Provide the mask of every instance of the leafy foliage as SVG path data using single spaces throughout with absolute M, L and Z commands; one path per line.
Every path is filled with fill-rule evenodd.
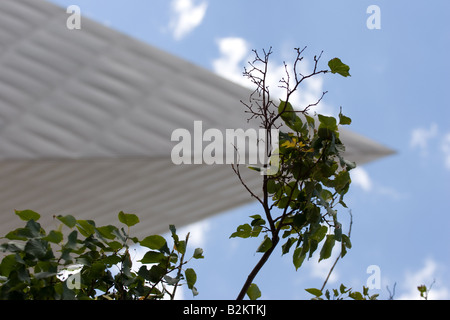
M 184 240 L 180 240 L 173 225 L 170 228 L 173 245 L 172 250 L 163 236 L 151 235 L 141 240 L 130 236 L 130 228 L 140 222 L 136 215 L 120 212 L 118 218 L 127 228 L 110 225 L 97 227 L 93 220 L 77 220 L 71 215 L 54 217 L 61 223 L 58 228 L 47 233 L 38 222 L 40 215 L 32 210 L 15 211 L 17 216 L 26 222 L 26 226 L 10 232 L 3 238 L 8 240 L 0 247 L 5 254 L 0 264 L 0 299 L 47 300 L 74 299 L 80 300 L 93 299 L 124 300 L 161 299 L 166 295 L 173 299 L 178 286 L 185 283 L 195 296 L 198 292 L 195 286 L 197 275 L 192 268 L 184 269 L 186 253 L 189 233 Z M 138 270 L 134 270 L 129 245 L 138 245 L 149 249 L 139 261 L 141 265 Z M 196 248 L 191 259 L 203 259 L 203 249 Z
M 333 289 L 331 292 L 327 289 L 323 294 L 322 290 L 316 289 L 315 288 L 305 289 L 306 291 L 314 296 L 313 299 L 316 300 L 343 300 L 347 299 L 360 300 L 376 300 L 379 295 L 377 294 L 370 295 L 367 287 L 363 286 L 362 292 L 352 291 L 352 288 L 348 288 L 341 283 L 339 289 Z
M 425 285 L 421 285 L 417 287 L 418 292 L 419 290 L 420 296 L 420 297 L 424 299 L 424 300 L 428 300 L 429 294 L 435 282 L 435 279 L 428 287 Z
M 239 225 L 231 237 L 251 238 L 263 235 L 263 239 L 256 251 L 264 255 L 252 271 L 238 298 L 240 300 L 253 284 L 252 280 L 280 241 L 284 241 L 282 248 L 283 255 L 293 251 L 292 258 L 295 269 L 300 268 L 305 259 L 311 258 L 321 244 L 319 261 L 329 258 L 337 242 L 341 248 L 341 258 L 345 255 L 351 244 L 349 236 L 342 233 L 342 225 L 339 220 L 337 210 L 338 205 L 345 208 L 344 196 L 349 189 L 351 181 L 349 171 L 357 166 L 344 158 L 345 147 L 339 137 L 339 126 L 351 124 L 351 119 L 340 112 L 338 119 L 320 114 L 314 117 L 309 114 L 309 109 L 319 103 L 326 92 L 314 103 L 308 105 L 301 109 L 295 108 L 289 101 L 292 96 L 308 78 L 329 72 L 339 74 L 345 77 L 350 76 L 349 67 L 336 57 L 328 62 L 329 70 L 319 70 L 318 65 L 321 55 L 314 57 L 314 67 L 310 74 L 299 73 L 297 69 L 303 58 L 303 50 L 296 48 L 297 56 L 294 61 L 292 73 L 288 73 L 288 67 L 285 63 L 286 76 L 280 80 L 280 87 L 285 89 L 286 97 L 277 104 L 273 102 L 266 81 L 270 52 L 264 52 L 264 57 L 260 57 L 255 50 L 256 59 L 250 64 L 252 68 L 243 73 L 257 86 L 250 98 L 250 103 L 246 104 L 252 119 L 261 119 L 261 128 L 269 130 L 283 126 L 279 132 L 279 149 L 274 151 L 279 154 L 279 169 L 277 173 L 263 176 L 262 185 L 263 194 L 260 198 L 249 188 L 241 178 L 238 166 L 233 168 L 245 187 L 261 204 L 265 215 L 251 215 L 251 222 Z M 271 150 L 267 141 L 266 150 Z

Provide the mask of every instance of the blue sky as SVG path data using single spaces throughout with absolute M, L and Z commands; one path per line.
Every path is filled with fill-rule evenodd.
M 430 299 L 450 299 L 450 233 L 446 230 L 450 224 L 448 201 L 450 194 L 450 108 L 447 97 L 450 81 L 450 26 L 448 22 L 450 2 L 442 0 L 424 1 L 389 0 L 353 1 L 349 0 L 331 1 L 191 0 L 51 0 L 64 7 L 74 4 L 79 6 L 83 15 L 240 83 L 244 80 L 240 75 L 246 63 L 251 57 L 251 49 L 273 48 L 272 64 L 275 73 L 284 61 L 293 58 L 293 47 L 309 46 L 304 55 L 310 60 L 323 49 L 323 63 L 336 56 L 350 66 L 351 79 L 328 75 L 312 82 L 304 88 L 306 96 L 328 91 L 320 110 L 336 115 L 340 106 L 353 121 L 350 129 L 375 140 L 395 150 L 396 154 L 358 168 L 352 175 L 353 183 L 345 201 L 353 212 L 352 248 L 344 259 L 339 262 L 326 288 L 337 288 L 341 283 L 360 290 L 370 275 L 366 271 L 370 265 L 380 266 L 382 288 L 371 290 L 385 299 L 388 295 L 386 285 L 391 289 L 397 282 L 395 298 L 418 298 L 417 285 L 434 283 Z M 260 212 L 258 204 L 250 204 L 184 228 L 191 232 L 193 245 L 200 245 L 205 251 L 205 260 L 195 261 L 198 280 L 199 299 L 234 299 L 259 256 L 255 252 L 260 240 L 227 239 L 238 225 L 248 221 L 247 216 Z M 311 297 L 304 288 L 320 287 L 334 259 L 318 263 L 312 258 L 296 272 L 289 255 L 283 256 L 277 251 L 255 280 L 262 292 L 262 299 L 302 299 Z M 381 13 L 381 29 L 369 30 L 365 24 L 370 15 L 366 11 L 370 5 L 378 5 Z M 192 298 L 190 292 L 180 290 L 182 298 Z

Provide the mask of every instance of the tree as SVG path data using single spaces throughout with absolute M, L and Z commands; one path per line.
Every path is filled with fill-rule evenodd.
M 345 148 L 339 137 L 338 126 L 351 124 L 351 119 L 340 112 L 339 119 L 319 114 L 315 118 L 309 114 L 311 108 L 319 104 L 326 92 L 315 102 L 296 110 L 290 102 L 294 94 L 298 94 L 302 83 L 315 76 L 328 73 L 339 74 L 344 77 L 350 76 L 349 67 L 336 57 L 328 62 L 329 69 L 320 69 L 319 64 L 322 54 L 314 56 L 313 70 L 307 74 L 300 74 L 299 66 L 302 62 L 304 49 L 295 48 L 296 54 L 291 71 L 285 62 L 285 76 L 280 81 L 280 86 L 285 92 L 285 98 L 277 103 L 273 101 L 267 81 L 269 60 L 272 50 L 264 51 L 262 58 L 255 49 L 255 60 L 249 63 L 251 69 L 245 69 L 244 74 L 256 87 L 247 102 L 243 102 L 250 116 L 248 120 L 259 120 L 260 127 L 268 132 L 280 128 L 279 143 L 277 158 L 279 169 L 274 175 L 262 174 L 262 197 L 248 187 L 241 176 L 239 164 L 231 166 L 244 188 L 261 204 L 263 215 L 252 215 L 250 223 L 241 224 L 230 237 L 248 238 L 264 236 L 256 251 L 262 255 L 259 261 L 250 273 L 237 297 L 240 301 L 247 294 L 250 299 L 257 299 L 261 294 L 257 286 L 253 281 L 280 242 L 284 241 L 281 247 L 283 256 L 293 250 L 292 257 L 293 265 L 298 271 L 306 257 L 310 258 L 320 245 L 319 261 L 329 258 L 336 243 L 340 243 L 341 251 L 340 257 L 344 257 L 351 244 L 350 237 L 342 232 L 342 225 L 339 221 L 337 206 L 348 208 L 343 199 L 351 183 L 349 171 L 355 167 L 355 163 L 347 161 L 343 156 Z M 267 150 L 271 150 L 269 138 L 265 140 Z M 260 172 L 261 168 L 249 167 Z M 274 154 L 267 154 L 269 160 Z
M 0 299 L 41 300 L 54 300 L 69 299 L 84 300 L 88 299 L 115 300 L 128 300 L 161 299 L 167 297 L 174 299 L 177 288 L 184 283 L 192 291 L 193 295 L 197 295 L 196 282 L 197 276 L 194 270 L 184 266 L 192 259 L 203 259 L 203 249 L 197 248 L 189 260 L 186 260 L 186 250 L 189 238 L 189 233 L 184 240 L 180 240 L 173 225 L 169 227 L 173 243 L 171 247 L 161 235 L 151 235 L 140 240 L 130 235 L 130 228 L 140 222 L 136 215 L 119 212 L 118 219 L 125 226 L 120 228 L 110 225 L 97 227 L 93 220 L 77 220 L 71 215 L 53 217 L 61 223 L 57 229 L 46 232 L 38 222 L 40 215 L 32 210 L 15 211 L 17 216 L 26 222 L 25 227 L 11 231 L 2 239 L 8 239 L 0 247 L 6 253 L 0 264 Z M 138 270 L 133 270 L 133 261 L 130 251 L 132 245 L 138 245 L 149 249 L 139 262 L 142 264 Z

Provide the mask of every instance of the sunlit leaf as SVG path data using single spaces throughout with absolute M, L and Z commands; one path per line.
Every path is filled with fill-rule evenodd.
M 21 211 L 15 210 L 16 215 L 18 215 L 22 220 L 27 221 L 31 220 L 38 221 L 41 215 L 31 210 L 25 210 Z
M 257 285 L 253 283 L 248 287 L 247 294 L 250 300 L 255 300 L 261 297 L 261 292 Z
M 192 268 L 187 268 L 185 272 L 185 275 L 187 283 L 189 289 L 192 289 L 197 280 L 197 276 L 195 272 Z
M 333 58 L 335 59 L 331 59 L 328 63 L 328 67 L 329 66 L 332 73 L 337 73 L 345 77 L 346 77 L 350 76 L 349 72 L 350 68 L 349 66 L 345 64 L 338 58 Z
M 311 294 L 315 296 L 315 297 L 319 297 L 322 296 L 322 291 L 318 289 L 314 288 L 309 288 L 304 290 Z
M 332 250 L 334 246 L 335 242 L 335 240 L 334 235 L 327 235 L 325 242 L 320 252 L 319 262 L 322 260 L 327 259 L 331 256 Z
M 149 236 L 140 241 L 140 245 L 147 247 L 151 249 L 159 250 L 160 249 L 165 245 L 166 245 L 166 241 L 163 236 L 157 235 L 152 235 L 150 236 Z
M 270 249 L 272 246 L 272 242 L 270 238 L 269 237 L 265 237 L 265 238 L 257 249 L 257 252 L 259 252 L 263 253 Z
M 134 214 L 128 214 L 121 211 L 118 215 L 119 221 L 130 227 L 138 223 L 139 223 L 139 218 Z

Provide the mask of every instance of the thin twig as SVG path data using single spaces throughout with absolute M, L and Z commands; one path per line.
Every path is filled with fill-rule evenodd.
M 309 74 L 304 75 L 298 72 L 298 67 L 303 59 L 302 55 L 306 47 L 302 49 L 296 48 L 296 55 L 293 66 L 293 77 L 288 69 L 288 65 L 284 62 L 285 76 L 280 81 L 280 87 L 286 89 L 285 106 L 285 110 L 278 111 L 278 106 L 272 101 L 267 82 L 269 57 L 272 53 L 272 47 L 267 51 L 263 50 L 263 56 L 260 56 L 256 50 L 253 50 L 255 57 L 253 61 L 248 63 L 250 67 L 244 69 L 243 75 L 249 79 L 257 88 L 250 95 L 248 103 L 241 101 L 248 110 L 244 111 L 250 115 L 247 121 L 254 120 L 260 120 L 261 128 L 268 132 L 274 128 L 280 129 L 281 125 L 276 121 L 281 117 L 284 112 L 292 112 L 286 109 L 292 94 L 297 91 L 301 83 L 307 79 L 316 75 L 328 72 L 324 70 L 317 71 L 317 66 L 322 54 L 314 57 L 314 70 Z M 290 171 L 289 167 L 284 167 L 280 168 L 280 173 L 275 177 L 269 177 L 263 174 L 263 183 L 262 188 L 263 194 L 263 198 L 258 197 L 247 185 L 243 180 L 240 172 L 239 163 L 231 167 L 244 187 L 263 207 L 269 227 L 268 231 L 271 235 L 272 246 L 266 251 L 250 273 L 239 294 L 237 300 L 243 299 L 254 279 L 260 270 L 273 252 L 279 241 L 279 234 L 284 224 L 284 219 L 292 214 L 295 211 L 289 209 L 289 205 L 293 200 L 294 192 L 301 180 L 300 175 L 294 179 L 292 175 L 282 175 L 286 170 Z M 277 202 L 269 204 L 269 194 L 267 188 L 270 179 L 276 179 L 277 182 L 286 185 L 288 180 L 295 180 L 295 186 L 288 196 L 288 202 L 281 215 L 274 219 L 272 216 L 272 210 Z M 321 97 L 314 103 L 309 104 L 302 110 L 291 111 L 305 114 L 310 108 L 320 103 L 326 92 L 323 92 Z M 323 157 L 324 151 L 317 161 L 318 163 Z M 271 143 L 266 136 L 266 144 Z M 281 165 L 282 167 L 284 162 L 282 157 Z M 269 150 L 268 144 L 266 150 Z
M 180 279 L 181 277 L 182 268 L 185 255 L 185 251 L 181 256 L 177 274 L 176 279 Z M 174 289 L 171 295 L 171 299 L 172 301 L 175 297 L 176 291 L 178 286 L 178 282 L 177 282 L 174 287 Z M 185 243 L 185 248 L 187 249 L 188 242 L 190 233 L 188 232 L 186 236 Z
M 340 253 L 333 264 L 320 290 L 323 291 L 334 269 L 342 254 L 342 248 Z M 349 211 L 350 217 L 350 224 L 349 229 L 348 236 L 350 239 L 353 221 L 353 217 L 351 211 Z
M 393 286 L 393 290 L 392 294 L 391 291 L 390 291 L 388 286 L 386 286 L 387 291 L 389 292 L 389 296 L 388 300 L 394 300 L 396 285 L 396 281 Z

